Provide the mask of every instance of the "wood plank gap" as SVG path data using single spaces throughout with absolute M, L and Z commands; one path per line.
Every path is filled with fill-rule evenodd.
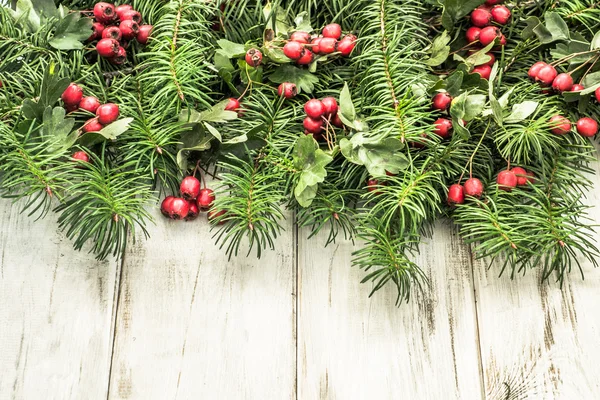
M 117 320 L 121 291 L 121 287 L 123 272 L 126 259 L 126 251 L 129 240 L 126 240 L 121 256 L 121 260 L 117 263 L 117 267 L 113 300 L 111 324 L 110 332 L 111 336 L 109 340 L 111 352 L 109 360 L 107 389 L 106 394 L 106 400 L 109 400 L 110 396 L 111 382 L 116 339 Z M 130 229 L 127 232 L 127 237 L 129 237 Z
M 475 278 L 475 254 L 472 247 L 472 244 L 465 244 L 468 249 L 470 257 L 469 256 L 471 267 L 471 277 L 473 289 L 474 310 L 475 318 L 475 333 L 477 344 L 477 354 L 479 367 L 480 379 L 481 398 L 484 400 L 486 399 L 485 390 L 485 378 L 483 366 L 482 351 L 480 333 L 480 324 L 478 310 L 478 293 L 476 289 Z
M 299 347 L 298 342 L 299 320 L 299 279 L 300 279 L 299 272 L 299 230 L 296 212 L 293 212 L 293 224 L 294 234 L 293 233 L 294 248 L 295 282 L 295 293 L 294 316 L 295 316 L 294 331 L 295 357 L 295 385 L 294 389 L 295 393 L 295 399 L 299 400 L 298 393 L 299 370 L 298 366 L 299 360 L 299 353 L 298 355 Z

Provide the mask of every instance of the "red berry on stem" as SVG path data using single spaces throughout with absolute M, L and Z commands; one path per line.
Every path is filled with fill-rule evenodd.
M 482 196 L 484 188 L 482 183 L 479 179 L 475 178 L 471 178 L 466 181 L 464 185 L 464 189 L 465 195 L 471 196 L 476 198 L 480 198 Z
M 139 31 L 139 27 L 138 23 L 132 20 L 124 20 L 119 24 L 119 28 L 122 34 L 123 38 L 127 40 L 131 40 L 137 37 Z
M 161 213 L 166 217 L 170 217 L 172 210 L 172 203 L 175 198 L 174 196 L 168 196 L 162 201 L 161 205 L 160 210 L 161 208 Z
M 340 117 L 339 114 L 335 114 L 331 120 L 331 122 L 335 127 L 339 128 L 343 128 L 344 126 L 343 122 Z
M 147 44 L 153 28 L 153 25 L 141 25 L 140 27 L 139 25 L 139 30 L 137 36 L 137 40 L 140 44 L 144 45 Z
M 340 41 L 336 44 L 336 51 L 339 51 L 343 57 L 347 57 L 351 54 L 355 47 L 355 41 L 346 37 Z
M 325 38 L 330 38 L 337 39 L 341 36 L 342 30 L 340 25 L 335 23 L 331 23 L 333 24 L 329 24 L 324 27 L 322 33 Z
M 579 134 L 585 137 L 592 137 L 596 135 L 598 131 L 598 126 L 597 122 L 593 119 L 588 117 L 585 117 L 578 120 L 576 126 Z
M 491 6 L 502 3 L 503 0 L 486 0 L 485 3 L 486 6 Z
M 510 170 L 514 173 L 517 178 L 517 185 L 519 186 L 523 186 L 527 184 L 527 176 L 526 171 L 524 168 L 520 167 L 515 167 Z
M 71 83 L 63 93 L 61 96 L 61 98 L 66 105 L 71 106 L 78 106 L 81 101 L 83 97 L 83 89 L 75 83 Z
M 214 201 L 215 197 L 214 191 L 208 188 L 204 188 L 202 189 L 201 189 L 199 194 L 197 198 L 197 203 L 199 208 L 203 211 L 207 211 L 212 205 Z
M 367 181 L 367 188 L 368 192 L 371 192 L 377 194 L 381 194 L 381 193 L 378 186 L 380 186 L 378 180 L 372 178 Z
M 464 189 L 462 185 L 458 184 L 454 184 L 450 186 L 448 193 L 447 201 L 449 205 L 463 204 L 465 199 L 464 194 Z
M 257 49 L 251 48 L 253 49 L 248 50 L 245 56 L 245 60 L 247 64 L 255 68 L 259 66 L 262 62 L 263 56 L 261 52 Z
M 200 192 L 201 186 L 200 181 L 196 178 L 192 176 L 187 176 L 181 181 L 180 186 L 180 192 L 183 198 L 187 200 L 193 200 L 197 198 Z
M 303 122 L 303 125 L 306 131 L 306 132 L 310 133 L 315 134 L 321 133 L 323 126 L 324 121 L 320 118 L 317 119 L 309 117 L 306 117 Z
M 107 28 L 103 30 L 102 37 L 103 38 L 113 39 L 119 41 L 122 39 L 122 33 L 120 29 L 117 27 L 113 26 Z
M 337 40 L 333 38 L 327 37 L 325 37 L 320 40 L 319 45 L 319 49 L 321 54 L 330 54 L 336 51 Z
M 98 120 L 98 118 L 92 118 L 87 121 L 82 128 L 83 132 L 87 133 L 88 132 L 98 132 L 102 130 L 103 126 Z
M 506 191 L 510 191 L 517 186 L 517 176 L 511 170 L 506 170 L 499 173 L 497 179 L 498 188 Z
M 91 35 L 87 40 L 90 41 L 96 40 L 102 38 L 102 34 L 105 28 L 106 27 L 102 24 L 98 22 L 94 22 L 92 26 L 93 33 Z
M 122 16 L 126 11 L 133 10 L 133 8 L 131 5 L 125 4 L 116 7 L 115 12 L 117 14 L 118 18 L 122 20 L 123 19 Z
M 305 49 L 302 55 L 296 62 L 299 65 L 307 65 L 313 62 L 314 58 L 314 54 L 311 50 Z
M 121 22 L 122 21 L 127 20 L 131 20 L 139 24 L 142 22 L 142 17 L 140 13 L 139 12 L 132 9 L 133 10 L 124 11 L 120 17 Z
M 103 125 L 107 125 L 117 120 L 119 116 L 119 109 L 118 105 L 111 103 L 107 103 L 99 106 L 96 112 L 99 122 Z
M 488 80 L 491 74 L 492 68 L 489 64 L 485 64 L 474 67 L 472 73 L 476 73 L 480 74 L 481 78 L 484 79 Z
M 322 101 L 321 101 L 317 99 L 311 99 L 305 103 L 304 108 L 305 113 L 310 117 L 316 119 L 320 119 L 323 115 L 325 112 L 325 107 Z
M 288 82 L 284 82 L 279 85 L 278 90 L 278 94 L 279 96 L 283 96 L 287 99 L 291 99 L 297 95 L 297 86 L 293 83 Z
M 529 69 L 528 74 L 529 78 L 533 80 L 537 79 L 537 76 L 540 70 L 548 64 L 542 61 L 538 61 L 540 62 L 537 62 Z
M 116 15 L 115 11 L 115 7 L 111 4 L 104 2 L 100 2 L 95 5 L 93 11 L 94 16 L 97 22 L 99 22 L 105 25 L 113 21 Z
M 171 202 L 169 215 L 171 219 L 177 220 L 181 220 L 187 217 L 189 212 L 189 203 L 185 199 L 175 197 Z
M 526 173 L 527 179 L 526 177 L 527 182 L 532 183 L 532 184 L 535 183 L 535 174 L 531 171 L 527 171 Z
M 198 217 L 199 213 L 199 209 L 196 202 L 193 200 L 189 200 L 188 203 L 189 208 L 187 216 L 185 218 L 186 221 L 190 221 L 194 220 Z
M 502 5 L 496 5 L 498 6 L 494 6 L 491 10 L 491 14 L 493 21 L 501 25 L 506 25 L 510 19 L 511 15 L 511 12 L 506 6 Z
M 295 41 L 289 41 L 284 45 L 283 50 L 285 56 L 293 60 L 297 60 L 301 58 L 303 54 L 304 50 L 304 48 L 303 44 Z
M 551 132 L 557 135 L 563 135 L 571 131 L 571 124 L 570 120 L 560 115 L 556 115 L 551 118 L 549 122 L 551 127 Z
M 452 128 L 452 121 L 448 119 L 444 118 L 438 118 L 434 123 L 435 126 L 434 133 L 442 137 L 443 138 L 447 138 L 450 136 L 450 132 Z
M 304 44 L 308 44 L 310 41 L 310 35 L 308 32 L 298 31 L 294 31 L 290 37 L 290 40 L 298 42 Z
M 570 91 L 572 89 L 573 85 L 573 80 L 570 74 L 564 73 L 558 74 L 552 83 L 552 88 L 557 91 L 560 92 Z
M 539 70 L 537 74 L 536 79 L 538 81 L 544 86 L 550 86 L 553 82 L 554 80 L 557 76 L 557 72 L 555 68 L 553 66 L 549 65 L 545 65 Z
M 570 92 L 576 92 L 584 90 L 586 88 L 581 84 L 574 84 L 571 88 Z
M 486 46 L 493 42 L 498 38 L 499 38 L 501 34 L 498 28 L 494 26 L 487 26 L 481 30 L 479 38 L 480 43 L 484 46 Z
M 89 162 L 89 156 L 86 152 L 82 151 L 77 151 L 72 155 L 72 159 L 74 160 L 78 160 L 86 163 Z
M 325 116 L 331 116 L 337 113 L 338 111 L 338 104 L 335 98 L 331 97 L 326 97 L 321 101 L 324 107 L 324 112 Z
M 467 29 L 466 34 L 467 41 L 468 43 L 472 43 L 478 41 L 480 36 L 481 30 L 479 27 L 474 26 Z
M 491 23 L 492 18 L 492 14 L 487 10 L 482 8 L 478 8 L 473 10 L 470 17 L 471 23 L 475 26 L 480 28 L 485 27 Z
M 225 110 L 230 111 L 235 111 L 237 112 L 240 108 L 240 101 L 235 98 L 229 98 L 228 101 L 227 105 L 225 106 Z
M 109 57 L 109 61 L 111 64 L 118 65 L 122 65 L 127 59 L 127 53 L 124 47 L 121 46 L 117 55 L 110 58 Z
M 116 56 L 119 52 L 120 45 L 119 42 L 113 39 L 101 39 L 96 46 L 97 51 L 100 56 L 106 58 L 110 58 Z
M 100 105 L 99 101 L 96 97 L 90 96 L 87 97 L 84 97 L 79 104 L 79 108 L 83 110 L 87 111 L 91 113 L 95 113 Z
M 595 96 L 597 101 L 600 102 L 600 87 L 596 89 L 595 92 Z
M 311 49 L 314 54 L 320 54 L 320 49 L 319 45 L 321 40 L 322 40 L 322 36 L 321 36 L 314 38 L 311 43 L 312 44 Z
M 432 100 L 432 104 L 433 108 L 434 109 L 442 111 L 447 110 L 450 106 L 452 101 L 452 97 L 446 92 L 440 92 L 435 95 Z

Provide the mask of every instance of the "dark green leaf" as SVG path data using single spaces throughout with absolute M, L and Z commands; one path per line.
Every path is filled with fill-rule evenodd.
M 319 82 L 319 79 L 308 71 L 291 65 L 286 64 L 279 67 L 269 76 L 269 80 L 278 84 L 285 82 L 290 82 L 296 84 L 299 93 L 303 92 L 310 93 L 314 90 L 314 85 Z
M 71 50 L 83 48 L 83 42 L 92 34 L 92 20 L 89 18 L 81 18 L 80 13 L 76 12 L 69 14 L 58 23 L 54 36 L 49 42 L 50 46 L 60 50 Z
M 443 33 L 434 38 L 430 51 L 429 50 L 430 58 L 425 60 L 425 64 L 431 66 L 438 66 L 445 62 L 450 52 L 450 46 L 447 46 L 451 39 L 446 30 Z
M 299 13 L 294 20 L 294 22 L 296 26 L 296 30 L 299 31 L 307 32 L 309 33 L 313 31 L 313 29 L 310 22 L 310 16 L 309 18 L 308 12 L 304 11 L 300 13 Z
M 245 55 L 246 51 L 244 45 L 232 42 L 225 39 L 221 39 L 217 41 L 220 49 L 216 51 L 225 57 L 230 59 L 239 57 Z
M 513 123 L 520 122 L 524 120 L 534 113 L 537 108 L 539 103 L 535 101 L 525 101 L 518 104 L 513 105 L 511 114 L 503 120 L 508 123 Z
M 443 7 L 442 24 L 445 29 L 450 31 L 454 29 L 454 25 L 462 18 L 468 14 L 478 6 L 484 3 L 484 0 L 440 0 L 439 2 Z

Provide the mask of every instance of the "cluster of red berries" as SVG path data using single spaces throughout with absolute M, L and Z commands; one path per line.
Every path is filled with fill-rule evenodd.
M 175 220 L 184 220 L 188 221 L 195 220 L 198 216 L 200 212 L 208 212 L 208 219 L 211 220 L 225 214 L 224 210 L 218 212 L 211 210 L 215 197 L 214 191 L 208 188 L 201 188 L 201 184 L 199 180 L 193 176 L 187 176 L 180 182 L 180 191 L 181 197 L 167 196 L 163 201 L 161 205 L 161 213 L 166 217 Z
M 491 25 L 494 23 L 502 26 L 507 24 L 511 17 L 511 11 L 505 6 L 500 4 L 502 0 L 487 0 L 484 4 L 473 10 L 470 16 L 470 20 L 473 26 L 467 29 L 466 33 L 466 37 L 469 44 L 476 44 L 484 47 L 496 41 L 501 46 L 506 45 L 506 38 L 497 26 Z M 486 54 L 491 57 L 491 60 L 483 65 L 475 66 L 472 72 L 480 74 L 483 79 L 489 79 L 495 59 L 495 56 L 490 52 Z M 478 51 L 472 49 L 470 53 Z
M 442 112 L 447 112 L 451 105 L 452 97 L 448 93 L 444 91 L 445 92 L 438 92 L 432 99 L 432 109 Z M 448 138 L 451 134 L 452 127 L 452 123 L 451 119 L 443 117 L 439 117 L 434 123 L 434 133 L 438 135 L 444 139 Z
M 311 64 L 314 60 L 315 55 L 328 55 L 338 52 L 341 56 L 346 57 L 350 55 L 354 49 L 357 37 L 351 34 L 346 35 L 340 40 L 342 33 L 341 25 L 333 23 L 325 26 L 322 31 L 322 35 L 312 36 L 308 32 L 296 31 L 292 33 L 288 42 L 284 45 L 283 49 L 284 55 L 293 60 L 299 65 L 306 65 Z
M 312 134 L 315 139 L 318 140 L 322 138 L 322 132 L 329 124 L 342 129 L 344 125 L 338 114 L 338 104 L 335 98 L 331 97 L 327 97 L 321 100 L 313 99 L 306 102 L 304 106 L 304 110 L 307 116 L 303 122 L 304 129 L 306 134 Z
M 84 110 L 96 115 L 96 117 L 90 119 L 83 125 L 82 129 L 83 133 L 100 131 L 103 127 L 116 121 L 119 116 L 119 109 L 118 105 L 111 103 L 103 104 L 94 96 L 83 97 L 83 89 L 75 83 L 71 83 L 63 93 L 61 97 L 67 111 L 72 112 L 79 109 Z
M 116 7 L 112 4 L 104 2 L 100 2 L 94 5 L 93 13 L 95 20 L 93 27 L 93 32 L 88 41 L 92 41 L 99 40 L 96 46 L 96 49 L 99 55 L 109 60 L 112 64 L 119 65 L 123 64 L 127 58 L 126 48 L 127 49 L 131 40 L 136 40 L 142 44 L 146 44 L 153 28 L 152 25 L 141 25 L 142 19 L 141 14 L 130 5 L 121 5 Z

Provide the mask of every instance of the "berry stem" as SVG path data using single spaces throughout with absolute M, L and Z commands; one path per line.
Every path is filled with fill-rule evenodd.
M 471 179 L 472 175 L 472 165 L 474 157 L 479 149 L 487 133 L 491 123 L 491 120 L 488 120 L 488 123 L 484 132 L 477 145 L 475 149 L 464 168 L 462 173 L 458 181 L 460 185 L 468 166 L 469 170 L 469 176 Z
M 600 58 L 600 54 L 594 58 L 594 60 L 591 64 L 591 65 L 581 78 L 579 83 L 581 84 L 585 78 L 593 68 Z M 582 66 L 586 65 L 588 63 L 586 62 L 587 63 L 583 64 L 579 67 L 573 71 L 571 73 L 575 71 Z

